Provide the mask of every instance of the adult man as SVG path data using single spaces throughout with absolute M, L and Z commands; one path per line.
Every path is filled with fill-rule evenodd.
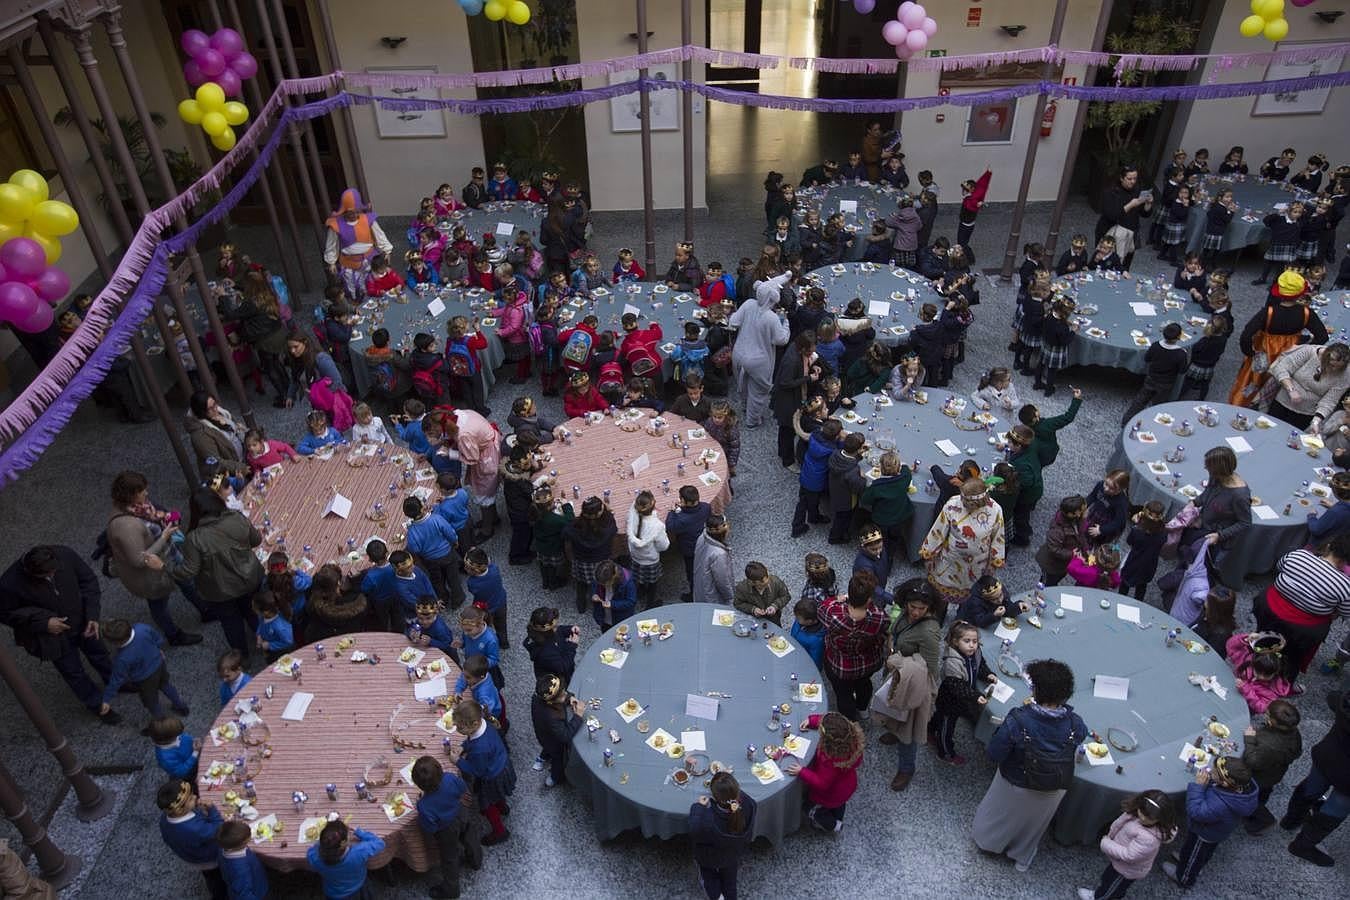
M 101 714 L 102 694 L 83 668 L 86 659 L 106 684 L 111 675 L 111 659 L 99 636 L 100 590 L 96 575 L 74 550 L 60 545 L 39 545 L 30 549 L 0 576 L 0 621 L 12 628 L 16 642 L 33 656 L 52 663 L 81 703 L 107 725 L 117 725 L 121 716 L 110 710 Z
M 327 234 L 324 252 L 324 263 L 340 279 L 350 297 L 358 300 L 366 297 L 365 283 L 370 271 L 370 260 L 378 252 L 387 256 L 393 252 L 393 246 L 379 225 L 374 211 L 364 204 L 359 191 L 351 187 L 343 192 L 339 207 L 326 221 Z
M 730 525 L 724 515 L 714 514 L 709 517 L 703 533 L 697 539 L 695 550 L 693 590 L 693 601 L 719 604 L 729 606 L 733 604 L 734 592 L 734 579 L 727 540 L 729 535 Z

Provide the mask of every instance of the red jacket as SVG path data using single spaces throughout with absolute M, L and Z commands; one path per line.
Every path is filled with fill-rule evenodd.
M 987 169 L 976 182 L 973 191 L 963 199 L 962 204 L 964 209 L 972 213 L 978 212 L 983 203 L 989 187 L 992 175 Z
M 395 271 L 391 269 L 383 275 L 378 277 L 372 275 L 366 279 L 366 289 L 368 294 L 377 295 L 385 293 L 405 285 L 405 279 Z
M 646 328 L 638 328 L 626 333 L 619 347 L 620 359 L 625 370 L 631 373 L 634 360 L 644 356 L 652 361 L 659 371 L 661 364 L 661 357 L 657 348 L 663 336 L 663 332 L 659 323 L 652 323 Z
M 490 268 L 487 272 L 481 272 L 475 269 L 470 271 L 468 276 L 471 287 L 477 287 L 490 292 L 494 292 L 497 286 L 494 274 Z
M 862 759 L 862 748 L 861 744 L 850 759 L 841 759 L 831 756 L 820 746 L 811 762 L 800 770 L 798 777 L 807 787 L 807 794 L 810 802 L 826 808 L 836 808 L 845 804 L 857 790 L 857 771 Z M 814 714 L 808 717 L 808 728 L 817 728 L 822 715 Z
M 727 288 L 725 282 L 721 277 L 714 281 L 705 280 L 698 290 L 700 297 L 698 306 L 706 308 L 723 301 L 727 299 Z
M 603 412 L 608 409 L 609 404 L 594 385 L 589 385 L 586 394 L 578 394 L 569 387 L 563 393 L 563 403 L 565 415 L 569 418 L 580 417 L 589 412 Z
M 532 187 L 527 191 L 522 187 L 518 187 L 515 199 L 519 201 L 525 201 L 537 203 L 543 203 L 544 201 L 542 196 L 536 188 Z

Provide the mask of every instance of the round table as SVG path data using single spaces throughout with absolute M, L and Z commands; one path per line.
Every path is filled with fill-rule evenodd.
M 499 248 L 506 249 L 512 245 L 518 231 L 529 231 L 538 247 L 541 226 L 547 209 L 545 205 L 526 201 L 492 201 L 483 204 L 477 209 L 466 209 L 457 211 L 438 221 L 438 229 L 448 234 L 457 223 L 465 226 L 468 237 L 476 243 L 481 243 L 484 234 L 489 233 L 493 234 Z M 505 228 L 506 224 L 510 226 L 509 234 Z
M 854 240 L 853 246 L 848 250 L 850 260 L 861 260 L 866 248 L 865 238 L 870 232 L 872 223 L 877 220 L 884 220 L 895 211 L 900 197 L 907 193 L 885 184 L 841 182 L 827 186 L 814 188 L 800 188 L 796 190 L 797 206 L 803 209 L 813 209 L 819 212 L 822 224 L 830 215 L 843 211 L 845 224 Z M 841 211 L 840 201 L 853 206 Z M 802 218 L 799 214 L 797 225 L 802 225 Z
M 364 548 L 370 538 L 379 538 L 393 550 L 405 545 L 407 517 L 401 512 L 404 497 L 417 494 L 428 506 L 435 500 L 435 473 L 427 462 L 403 447 L 388 445 L 338 446 L 327 459 L 317 455 L 276 464 L 265 477 L 254 477 L 241 496 L 246 515 L 263 534 L 263 543 L 254 551 L 264 563 L 272 550 L 286 550 L 295 566 L 307 572 L 324 563 L 335 563 L 351 574 L 367 565 Z M 352 502 L 346 517 L 324 511 L 337 493 Z M 383 514 L 383 522 L 370 517 Z
M 1303 450 L 1288 447 L 1292 426 L 1254 411 L 1220 403 L 1202 404 L 1182 401 L 1153 406 L 1135 417 L 1144 435 L 1153 435 L 1156 444 L 1130 436 L 1134 422 L 1119 435 L 1108 468 L 1124 468 L 1131 472 L 1130 500 L 1134 505 L 1156 500 L 1162 502 L 1169 518 L 1203 489 L 1207 477 L 1202 460 L 1207 449 L 1237 442 L 1238 475 L 1249 484 L 1254 501 L 1251 526 L 1234 539 L 1219 566 L 1226 582 L 1237 588 L 1246 574 L 1270 572 L 1281 555 L 1307 542 L 1307 513 L 1323 511 L 1322 499 L 1329 498 L 1330 453 L 1323 449 L 1314 460 Z M 1210 428 L 1200 421 L 1199 409 L 1206 405 L 1214 410 L 1218 424 Z M 1163 459 L 1179 445 L 1184 447 L 1184 461 L 1176 463 Z M 1182 438 L 1172 431 L 1185 419 L 1195 433 Z M 1246 416 L 1251 428 L 1243 432 L 1232 425 L 1238 413 Z M 1302 497 L 1302 482 L 1309 482 L 1309 492 Z
M 1194 777 L 1181 757 L 1183 747 L 1204 733 L 1206 744 L 1216 745 L 1206 726 L 1211 715 L 1227 727 L 1236 746 L 1231 755 L 1241 755 L 1242 733 L 1249 723 L 1248 707 L 1236 688 L 1231 670 L 1217 652 L 1190 653 L 1180 641 L 1203 641 L 1168 615 L 1113 592 L 1077 587 L 1046 588 L 1042 629 L 1034 628 L 1023 615 L 1011 649 L 1023 664 L 1050 657 L 1067 664 L 1075 674 L 1075 690 L 1069 703 L 1104 743 L 1110 741 L 1110 728 L 1133 734 L 1138 746 L 1128 753 L 1112 745 L 1108 764 L 1096 765 L 1080 759 L 1073 782 L 1057 811 L 1053 825 L 1055 839 L 1064 844 L 1096 843 L 1101 829 L 1119 814 L 1122 799 L 1147 789 L 1160 789 L 1179 801 Z M 1001 638 L 988 628 L 982 635 L 985 658 L 992 671 L 1014 691 L 1004 702 L 991 697 L 976 724 L 975 737 L 987 743 L 1007 712 L 1030 697 L 1028 682 L 1000 670 Z M 1130 679 L 1125 700 L 1094 697 L 1096 675 Z M 1215 677 L 1226 698 L 1188 682 L 1190 673 Z M 1067 610 L 1061 620 L 1052 614 L 1065 597 L 1080 597 L 1081 612 Z M 1140 625 L 1119 618 L 1122 610 L 1136 610 Z M 1169 647 L 1164 638 L 1172 628 L 1179 629 L 1178 641 Z M 1013 599 L 1031 601 L 1030 591 Z M 1100 607 L 1103 598 L 1111 604 L 1107 610 Z
M 1146 372 L 1145 355 L 1150 345 L 1161 338 L 1163 328 L 1170 322 L 1178 322 L 1184 328 L 1179 346 L 1187 349 L 1200 338 L 1209 317 L 1189 295 L 1171 287 L 1171 275 L 1160 275 L 1152 279 L 1123 272 L 1079 272 L 1057 279 L 1056 284 L 1075 300 L 1080 309 L 1072 319 L 1079 327 L 1069 350 L 1069 365 L 1097 365 L 1125 369 L 1138 375 Z M 1141 315 L 1145 307 L 1153 312 Z
M 856 297 L 863 301 L 865 309 L 871 310 L 871 303 L 885 303 L 889 309 L 887 314 L 870 314 L 879 341 L 888 346 L 909 342 L 909 333 L 919 322 L 918 313 L 923 304 L 932 302 L 941 312 L 947 301 L 933 287 L 931 281 L 914 271 L 900 267 L 869 263 L 849 262 L 819 268 L 807 274 L 806 279 L 825 291 L 831 310 L 840 315 L 850 300 Z
M 786 775 L 765 785 L 752 773 L 746 745 L 756 746 L 755 763 L 764 762 L 763 745 L 783 745 L 782 733 L 768 731 L 772 705 L 788 703 L 791 711 L 781 719 L 795 727 L 809 715 L 829 710 L 822 677 L 807 653 L 782 630 L 772 626 L 749 637 L 737 637 L 729 623 L 750 620 L 728 607 L 696 603 L 668 605 L 652 612 L 663 622 L 674 623 L 674 636 L 645 645 L 637 636 L 644 619 L 626 619 L 632 638 L 627 656 L 606 664 L 600 654 L 615 647 L 613 628 L 585 650 L 570 684 L 571 693 L 586 701 L 595 699 L 599 708 L 589 712 L 602 726 L 591 741 L 587 727 L 576 733 L 567 777 L 590 802 L 597 836 L 606 841 L 629 829 L 640 829 L 644 837 L 668 838 L 686 833 L 689 807 L 706 791 L 707 774 L 694 777 L 683 787 L 668 779 L 681 762 L 648 746 L 660 729 L 679 742 L 684 731 L 702 731 L 707 762 L 718 761 L 731 767 L 743 790 L 758 802 L 754 834 L 776 844 L 800 826 L 802 793 L 796 778 Z M 714 721 L 686 714 L 687 698 L 697 695 L 707 700 L 709 693 L 718 694 Z M 790 684 L 795 672 L 801 685 L 817 685 L 819 702 L 801 702 Z M 817 731 L 798 735 L 810 745 L 800 752 L 803 765 L 811 759 L 820 739 Z M 619 710 L 630 698 L 645 708 L 629 723 Z M 761 634 L 782 635 L 787 642 L 780 658 Z M 606 749 L 613 751 L 613 765 L 605 766 L 602 755 Z M 645 721 L 651 730 L 643 735 L 637 726 Z M 622 742 L 611 743 L 611 728 Z M 658 618 L 644 620 L 654 626 Z
M 1221 251 L 1236 250 L 1259 243 L 1267 237 L 1269 232 L 1262 219 L 1279 207 L 1297 200 L 1308 201 L 1313 196 L 1284 182 L 1274 182 L 1255 176 L 1222 176 L 1212 175 L 1204 178 L 1197 194 L 1202 200 L 1192 206 L 1188 215 L 1184 241 L 1187 250 L 1198 251 L 1203 241 L 1209 201 L 1224 189 L 1231 189 L 1238 208 L 1230 220 L 1220 247 Z M 1154 214 L 1160 211 L 1155 207 Z
M 937 489 L 932 483 L 930 468 L 935 463 L 953 472 L 963 459 L 973 458 L 987 469 L 1004 458 L 1004 454 L 988 441 L 1005 434 L 1012 421 L 1008 410 L 991 410 L 986 414 L 995 418 L 988 426 L 971 418 L 980 411 L 972 399 L 938 388 L 925 389 L 926 403 L 895 401 L 884 395 L 862 394 L 855 396 L 855 410 L 836 413 L 846 430 L 865 434 L 869 450 L 860 466 L 869 481 L 880 474 L 875 468 L 883 451 L 893 449 L 899 453 L 905 465 L 915 468 L 909 499 L 915 508 L 907 541 L 908 556 L 911 561 L 919 560 L 918 552 L 936 515 Z M 959 451 L 953 455 L 936 444 L 948 440 Z M 954 403 L 959 408 L 958 417 L 948 416 L 942 411 Z
M 663 283 L 628 282 L 598 289 L 587 294 L 574 297 L 560 313 L 560 330 L 578 322 L 587 315 L 596 315 L 600 330 L 616 331 L 616 342 L 622 338 L 621 316 L 630 308 L 639 314 L 644 328 L 653 322 L 660 325 L 663 337 L 658 349 L 663 363 L 663 378 L 673 378 L 674 365 L 668 356 L 684 335 L 684 324 L 689 321 L 703 322 L 706 312 L 698 304 L 698 294 L 673 290 Z
M 218 785 L 210 777 L 212 763 L 231 763 L 243 756 L 257 795 L 252 804 L 259 814 L 251 847 L 268 867 L 282 871 L 307 870 L 306 852 L 311 844 L 301 832 L 305 820 L 337 812 L 352 828 L 363 828 L 383 838 L 388 848 L 369 863 L 375 869 L 397 858 L 419 873 L 429 871 L 435 863 L 435 849 L 418 828 L 415 808 L 393 822 L 385 812 L 385 802 L 401 791 L 413 802 L 421 795 L 410 779 L 411 765 L 419 755 L 435 755 L 448 770 L 455 770 L 442 748 L 447 736 L 456 748 L 464 739 L 439 727 L 439 713 L 414 698 L 414 686 L 399 655 L 410 646 L 405 636 L 386 633 L 357 633 L 324 641 L 325 659 L 318 659 L 317 644 L 300 647 L 288 656 L 302 663 L 299 681 L 270 665 L 260 673 L 220 712 L 202 743 L 199 784 L 202 800 L 220 805 L 222 813 L 229 816 L 226 790 L 245 797 L 245 787 L 226 774 Z M 392 781 L 384 786 L 367 785 L 376 802 L 358 800 L 354 785 L 366 779 L 367 768 L 383 756 L 392 771 Z M 232 724 L 237 733 L 242 710 L 256 696 L 263 725 L 255 725 L 224 741 L 220 729 Z M 460 671 L 437 650 L 427 648 L 418 665 L 424 668 L 439 660 L 451 692 Z M 281 717 L 295 694 L 314 695 L 301 721 L 286 721 Z M 284 829 L 269 840 L 256 840 L 257 824 L 272 816 Z M 396 751 L 391 723 L 402 740 L 426 745 Z M 350 661 L 356 651 L 381 658 L 377 665 Z M 291 803 L 294 791 L 302 791 L 309 797 L 301 813 Z M 271 757 L 262 758 L 259 746 L 243 743 L 260 739 L 265 734 Z M 329 800 L 324 787 L 335 784 L 337 801 Z M 338 652 L 341 640 L 352 640 L 354 645 Z M 433 676 L 426 672 L 419 682 L 428 682 Z
M 709 502 L 714 513 L 722 513 L 730 501 L 727 459 L 716 440 L 708 436 L 696 422 L 668 413 L 660 417 L 667 423 L 658 436 L 647 432 L 654 411 L 641 409 L 629 420 L 620 409 L 618 418 L 607 416 L 593 422 L 586 417 L 571 418 L 563 425 L 573 433 L 571 439 L 550 443 L 546 449 L 551 453 L 550 474 L 555 473 L 557 493 L 580 513 L 580 502 L 593 495 L 606 499 L 614 513 L 620 537 L 626 533 L 627 512 L 637 492 L 644 489 L 653 492 L 656 514 L 663 522 L 667 513 L 679 504 L 678 490 L 685 485 L 695 485 L 704 501 Z M 649 465 L 634 476 L 631 465 L 645 455 Z M 699 461 L 705 450 L 717 455 L 706 469 Z M 688 447 L 687 456 L 684 450 L 670 445 L 674 434 Z M 630 422 L 638 426 L 637 431 L 626 431 L 620 422 Z
M 1350 343 L 1350 290 L 1334 290 L 1314 294 L 1311 299 L 1312 308 L 1321 319 L 1329 334 L 1329 342 Z

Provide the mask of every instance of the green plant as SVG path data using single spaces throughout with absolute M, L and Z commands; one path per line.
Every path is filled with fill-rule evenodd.
M 576 0 L 540 0 L 527 26 L 518 29 L 523 52 L 526 36 L 532 42 L 536 56 L 541 59 L 550 60 L 558 56 L 570 56 L 576 24 Z
M 117 125 L 127 146 L 135 172 L 134 178 L 145 187 L 152 208 L 162 200 L 144 129 L 139 119 L 130 116 L 118 115 Z M 99 136 L 99 152 L 107 164 L 117 188 L 117 199 L 128 212 L 134 212 L 129 178 L 116 154 L 106 122 L 101 118 L 94 118 L 90 123 Z M 74 118 L 69 107 L 61 107 L 54 116 L 54 123 L 59 127 L 70 127 L 74 125 Z M 112 198 L 102 191 L 97 198 L 98 203 L 106 210 L 111 208 Z M 161 114 L 151 112 L 151 120 L 156 128 L 162 128 L 167 119 Z

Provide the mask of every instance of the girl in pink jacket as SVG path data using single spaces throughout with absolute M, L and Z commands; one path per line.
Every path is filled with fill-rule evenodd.
M 1160 790 L 1149 790 L 1124 800 L 1122 814 L 1111 824 L 1106 835 L 1101 839 L 1100 850 L 1109 859 L 1096 890 L 1081 887 L 1076 890 L 1080 900 L 1117 900 L 1124 897 L 1130 885 L 1148 874 L 1163 844 L 1172 841 L 1177 831 L 1176 813 L 1170 798 Z
M 1281 637 L 1273 633 L 1257 633 L 1233 635 L 1226 644 L 1227 660 L 1234 670 L 1237 689 L 1247 702 L 1252 716 L 1262 716 L 1273 700 L 1289 697 L 1293 692 L 1292 686 L 1283 675 L 1282 651 L 1284 643 Z
M 786 774 L 798 776 L 806 786 L 810 808 L 807 814 L 812 825 L 826 832 L 838 832 L 842 830 L 845 805 L 857 788 L 857 770 L 861 763 L 864 743 L 862 729 L 838 712 L 829 712 L 822 715 L 811 715 L 803 725 L 803 730 L 819 728 L 821 744 L 810 764 L 804 767 L 794 762 L 783 767 Z
M 498 317 L 496 332 L 499 339 L 503 342 L 506 362 L 516 362 L 516 376 L 510 379 L 511 384 L 523 384 L 530 377 L 532 357 L 528 333 L 530 322 L 529 297 L 524 291 L 518 291 L 513 298 L 503 307 L 493 310 L 492 315 Z

